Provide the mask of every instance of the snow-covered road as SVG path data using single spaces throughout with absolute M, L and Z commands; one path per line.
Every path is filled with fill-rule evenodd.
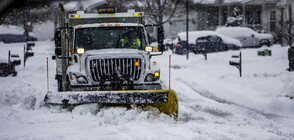
M 207 62 L 202 55 L 191 54 L 188 61 L 185 56 L 173 55 L 171 51 L 165 52 L 163 56 L 154 57 L 161 69 L 161 77 L 163 86 L 168 89 L 168 56 L 172 54 L 172 70 L 171 87 L 177 92 L 180 102 L 179 120 L 175 121 L 171 118 L 163 114 L 155 116 L 156 110 L 143 112 L 141 108 L 128 109 L 121 107 L 109 107 L 98 110 L 98 106 L 94 104 L 77 106 L 72 111 L 44 105 L 43 100 L 47 90 L 46 81 L 46 58 L 49 57 L 50 90 L 57 90 L 57 85 L 54 80 L 55 68 L 55 63 L 51 58 L 54 52 L 53 42 L 37 42 L 34 50 L 35 56 L 28 59 L 25 68 L 23 64 L 17 67 L 18 77 L 0 77 L 0 139 L 126 139 L 294 139 L 294 100 L 283 97 L 294 92 L 294 73 L 287 72 L 287 47 L 274 46 L 270 48 L 273 52 L 273 56 L 269 57 L 257 56 L 257 49 L 248 49 L 242 50 L 243 60 L 243 77 L 240 78 L 237 68 L 229 65 L 229 61 L 232 54 L 238 54 L 240 51 L 232 51 L 209 54 Z M 14 53 L 18 53 L 22 59 L 23 43 L 11 44 L 0 43 L 1 60 L 5 59 L 9 49 Z

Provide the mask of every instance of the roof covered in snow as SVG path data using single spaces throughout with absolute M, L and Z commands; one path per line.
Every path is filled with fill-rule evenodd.
M 277 4 L 278 7 L 283 7 L 287 5 L 288 5 L 289 1 L 290 0 L 280 0 Z
M 246 3 L 252 0 L 194 0 L 192 1 L 196 4 L 226 4 L 241 3 Z
M 194 3 L 197 4 L 209 5 L 220 4 L 226 5 L 227 4 L 248 4 L 246 3 L 251 4 L 262 4 L 263 2 L 266 3 L 277 3 L 278 6 L 281 5 L 283 6 L 288 4 L 289 3 L 288 1 L 290 0 L 193 0 Z
M 14 26 L 10 25 L 9 26 L 1 25 L 0 28 L 0 34 L 23 34 L 24 33 L 24 29 L 18 26 Z
M 1 25 L 0 28 L 0 34 L 18 34 L 18 35 L 20 34 L 24 34 L 24 30 L 23 28 L 19 26 L 7 25 Z M 28 34 L 31 36 L 36 37 L 35 33 L 31 32 Z

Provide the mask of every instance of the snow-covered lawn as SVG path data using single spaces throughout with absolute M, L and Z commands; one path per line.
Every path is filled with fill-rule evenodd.
M 203 56 L 190 53 L 189 60 L 186 60 L 186 56 L 174 55 L 168 50 L 164 55 L 152 58 L 161 66 L 161 79 L 164 87 L 168 89 L 168 56 L 172 54 L 172 63 L 171 86 L 178 94 L 180 106 L 179 120 L 175 121 L 171 118 L 163 114 L 155 115 L 156 111 L 152 107 L 151 111 L 143 111 L 139 108 L 129 109 L 122 107 L 110 107 L 98 109 L 96 104 L 83 105 L 75 107 L 72 111 L 55 107 L 44 105 L 43 100 L 47 90 L 46 81 L 46 58 L 49 57 L 50 90 L 57 90 L 57 85 L 54 79 L 55 69 L 55 63 L 51 58 L 54 52 L 54 42 L 37 42 L 34 48 L 35 56 L 28 59 L 25 67 L 17 65 L 18 77 L 0 77 L 0 139 L 126 139 L 294 139 L 294 101 L 283 96 L 294 93 L 294 73 L 288 72 L 287 47 L 274 46 L 270 48 L 273 55 L 265 57 L 257 56 L 257 49 L 248 49 L 242 50 L 243 60 L 243 77 L 240 79 L 238 69 L 228 64 L 232 54 L 239 54 L 239 51 L 232 51 L 208 54 L 208 58 L 206 62 Z M 23 43 L 11 44 L 0 43 L 1 59 L 5 59 L 9 49 L 14 53 L 18 53 L 23 60 Z

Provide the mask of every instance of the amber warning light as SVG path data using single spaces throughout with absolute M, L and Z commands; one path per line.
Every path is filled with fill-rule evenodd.
M 115 13 L 115 9 L 113 8 L 104 8 L 102 9 L 98 9 L 98 12 L 99 14 L 104 13 Z

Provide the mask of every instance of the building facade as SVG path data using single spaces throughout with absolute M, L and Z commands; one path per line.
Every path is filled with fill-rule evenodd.
M 193 2 L 190 6 L 189 15 L 189 30 L 215 30 L 219 26 L 237 25 L 242 26 L 249 27 L 257 31 L 268 33 L 271 33 L 275 36 L 280 24 L 278 23 L 281 21 L 282 13 L 283 13 L 284 20 L 287 20 L 288 14 L 288 5 L 291 4 L 294 8 L 294 4 L 293 0 L 193 0 Z M 185 15 L 180 18 L 173 18 L 170 22 L 165 24 L 166 37 L 170 38 L 177 35 L 177 33 L 185 31 L 186 22 Z

